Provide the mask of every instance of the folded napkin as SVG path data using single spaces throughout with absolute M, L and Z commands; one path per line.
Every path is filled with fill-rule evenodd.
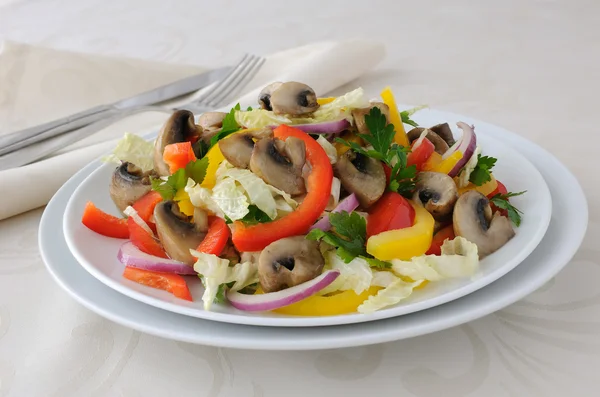
M 65 116 L 100 104 L 109 103 L 206 70 L 202 67 L 160 63 L 137 60 L 86 55 L 10 42 L 0 43 L 0 135 Z M 0 220 L 45 205 L 66 180 L 92 160 L 110 151 L 120 136 L 126 131 L 142 135 L 158 129 L 169 115 L 164 113 L 148 112 L 128 118 L 74 144 L 41 161 L 25 166 L 0 172 L 0 186 L 4 187 L 0 200 Z M 272 81 L 298 81 L 309 84 L 320 96 L 358 77 L 379 63 L 386 53 L 382 44 L 359 40 L 341 42 L 322 42 L 287 50 L 268 56 L 264 66 L 244 89 L 244 94 L 236 101 L 245 106 L 254 105 L 261 89 Z

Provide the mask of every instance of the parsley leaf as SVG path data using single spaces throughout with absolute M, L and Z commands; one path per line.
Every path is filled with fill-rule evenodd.
M 328 232 L 318 229 L 313 229 L 306 237 L 307 239 L 319 241 L 321 240 L 337 248 L 337 254 L 344 262 L 348 263 L 358 256 L 367 255 L 365 247 L 366 237 L 366 220 L 355 212 L 349 213 L 343 210 L 341 213 L 329 213 L 329 219 L 334 229 L 334 232 Z
M 245 110 L 247 111 L 251 111 L 254 109 L 250 106 L 247 106 L 249 107 Z
M 206 175 L 209 161 L 208 157 L 203 157 L 205 158 L 188 163 L 185 169 L 185 173 L 187 177 L 192 179 L 197 183 L 202 183 Z M 186 184 L 187 184 L 187 179 L 185 180 Z
M 385 158 L 388 151 L 389 151 L 393 141 L 395 133 L 394 126 L 391 124 L 387 124 L 387 120 L 378 107 L 374 106 L 369 113 L 370 114 L 365 115 L 365 123 L 371 133 L 372 134 L 359 134 L 359 136 L 367 142 L 371 144 L 376 152 L 381 153 Z
M 469 177 L 469 181 L 475 185 L 480 186 L 487 182 L 491 180 L 491 176 L 490 171 L 494 166 L 497 160 L 496 158 L 485 156 L 478 155 L 478 161 L 476 166 L 472 172 Z
M 217 144 L 218 141 L 230 135 L 235 132 L 239 131 L 241 128 L 237 122 L 235 118 L 235 112 L 241 110 L 240 104 L 238 102 L 223 119 L 221 131 L 220 131 L 211 138 L 209 148 L 210 148 Z
M 196 183 L 202 183 L 205 177 L 209 162 L 209 160 L 206 156 L 205 158 L 191 162 L 184 168 L 181 168 L 171 175 L 170 175 L 166 181 L 159 178 L 150 178 L 152 189 L 158 192 L 164 200 L 169 200 L 173 199 L 177 192 L 185 187 L 189 178 L 193 179 Z
M 510 197 L 514 197 L 519 196 L 527 192 L 525 191 L 515 193 L 509 192 L 506 194 L 497 194 L 489 200 L 498 208 L 506 210 L 508 214 L 509 219 L 515 224 L 515 226 L 519 227 L 521 223 L 521 215 L 523 212 L 518 209 L 511 204 L 508 200 Z
M 347 264 L 357 257 L 359 257 L 367 261 L 371 267 L 382 269 L 390 268 L 391 264 L 374 258 L 374 257 L 366 252 L 365 244 L 367 239 L 366 236 L 366 220 L 357 213 L 343 211 L 338 213 L 330 213 L 329 218 L 330 222 L 333 227 L 333 231 L 328 232 L 318 229 L 314 229 L 305 237 L 310 240 L 323 241 L 337 248 L 336 254 Z
M 389 190 L 396 192 L 405 196 L 411 195 L 415 185 L 414 179 L 417 173 L 416 166 L 407 167 L 407 156 L 411 148 L 400 146 L 393 142 L 395 133 L 393 124 L 388 124 L 386 118 L 378 107 L 373 107 L 365 117 L 365 122 L 371 134 L 358 134 L 360 138 L 372 145 L 373 150 L 367 150 L 354 142 L 349 142 L 340 138 L 336 138 L 336 142 L 341 143 L 349 147 L 355 152 L 381 161 L 391 168 L 390 182 L 388 186 Z
M 270 222 L 271 218 L 267 214 L 261 210 L 255 205 L 248 205 L 249 212 L 240 220 L 243 222 L 250 225 L 254 224 Z

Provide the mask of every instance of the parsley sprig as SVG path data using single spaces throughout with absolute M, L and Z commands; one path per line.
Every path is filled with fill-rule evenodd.
M 496 207 L 506 210 L 509 218 L 517 227 L 521 225 L 521 216 L 523 212 L 516 208 L 509 202 L 509 198 L 518 196 L 523 195 L 527 191 L 517 192 L 518 193 L 509 192 L 505 194 L 501 194 L 499 193 L 493 196 L 490 200 Z
M 405 110 L 401 112 L 400 111 L 401 121 L 405 124 L 406 124 L 410 125 L 414 127 L 418 127 L 418 125 L 415 121 L 411 119 L 411 116 L 418 111 L 428 107 L 426 105 L 422 105 L 414 108 Z
M 358 136 L 371 145 L 373 149 L 367 150 L 359 145 L 355 142 L 349 142 L 339 137 L 335 140 L 349 147 L 356 152 L 381 161 L 391 168 L 389 189 L 404 195 L 410 195 L 414 189 L 417 170 L 415 165 L 407 166 L 407 156 L 410 152 L 410 148 L 400 146 L 393 142 L 395 133 L 394 126 L 387 123 L 387 120 L 379 108 L 373 107 L 365 117 L 365 123 L 371 134 L 358 134 Z
M 494 166 L 497 160 L 496 158 L 487 156 L 482 156 L 479 153 L 476 167 L 474 168 L 469 177 L 469 181 L 475 185 L 480 186 L 487 182 L 491 181 L 491 170 Z
M 366 242 L 366 223 L 365 219 L 355 212 L 349 213 L 344 211 L 337 213 L 331 212 L 328 217 L 333 228 L 332 233 L 317 229 L 313 229 L 305 238 L 318 241 L 323 241 L 332 246 L 336 247 L 336 254 L 347 264 L 357 257 L 364 259 L 368 262 L 371 267 L 382 269 L 391 267 L 390 263 L 378 260 L 374 258 L 366 252 L 365 244 Z
M 222 129 L 216 134 L 211 138 L 209 147 L 212 147 L 218 143 L 218 141 L 240 130 L 241 126 L 237 122 L 235 118 L 235 112 L 241 110 L 240 103 L 236 104 L 224 118 L 222 124 Z
M 188 178 L 190 178 L 197 183 L 202 183 L 206 175 L 209 162 L 208 156 L 204 158 L 190 162 L 185 168 L 181 168 L 168 177 L 166 181 L 159 178 L 151 178 L 151 183 L 152 189 L 158 192 L 164 200 L 170 200 L 174 198 L 178 190 L 183 189 L 187 184 Z

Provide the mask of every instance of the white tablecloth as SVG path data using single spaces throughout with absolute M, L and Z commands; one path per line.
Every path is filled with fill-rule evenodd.
M 569 266 L 548 285 L 517 304 L 472 323 L 419 338 L 362 348 L 308 352 L 261 352 L 212 348 L 175 342 L 137 333 L 93 314 L 72 300 L 49 278 L 37 251 L 37 228 L 42 210 L 37 210 L 0 222 L 0 396 L 289 396 L 324 395 L 481 396 L 596 396 L 600 355 L 600 290 L 598 284 L 599 194 L 594 163 L 600 141 L 596 128 L 600 76 L 599 39 L 600 5 L 597 1 L 535 0 L 475 1 L 304 1 L 288 7 L 284 2 L 184 1 L 43 1 L 0 0 L 0 37 L 77 51 L 201 65 L 232 63 L 244 50 L 264 54 L 318 40 L 369 37 L 385 42 L 389 55 L 381 67 L 353 83 L 375 94 L 383 85 L 392 85 L 399 102 L 420 104 L 470 115 L 516 131 L 551 151 L 579 177 L 590 203 L 590 225 L 584 245 Z

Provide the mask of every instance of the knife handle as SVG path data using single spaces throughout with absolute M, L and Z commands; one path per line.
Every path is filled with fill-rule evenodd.
M 10 152 L 39 141 L 62 134 L 63 133 L 86 125 L 99 120 L 115 109 L 112 105 L 100 105 L 72 115 L 39 125 L 8 134 L 0 137 L 0 155 Z

